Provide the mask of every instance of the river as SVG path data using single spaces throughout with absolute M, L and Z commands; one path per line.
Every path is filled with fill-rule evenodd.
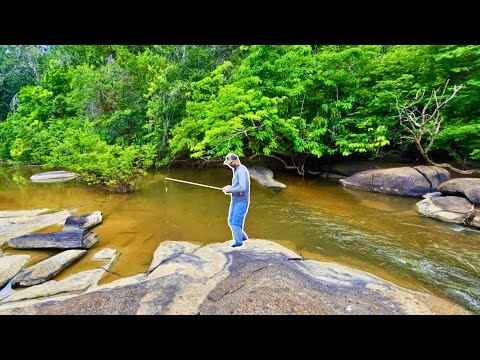
M 287 188 L 278 192 L 264 187 L 252 179 L 251 202 L 244 228 L 251 239 L 271 239 L 297 252 L 305 258 L 335 262 L 368 272 L 407 288 L 424 291 L 450 300 L 480 315 L 480 231 L 431 219 L 417 213 L 415 203 L 420 200 L 344 188 L 337 181 L 315 178 L 301 178 L 293 173 L 275 173 L 275 180 L 286 184 Z M 30 175 L 41 172 L 41 167 L 4 166 L 0 167 L 0 210 L 16 210 L 46 208 L 53 210 L 68 209 L 78 214 L 94 211 L 103 212 L 103 223 L 92 230 L 99 234 L 99 243 L 82 259 L 58 275 L 54 280 L 59 280 L 79 271 L 97 268 L 100 264 L 91 260 L 94 252 L 107 247 L 118 250 L 120 255 L 109 274 L 102 279 L 102 284 L 148 270 L 155 249 L 162 241 L 172 240 L 206 244 L 233 239 L 227 224 L 227 215 L 230 198 L 218 190 L 165 180 L 164 176 L 221 187 L 231 182 L 231 170 L 227 168 L 180 169 L 152 172 L 146 177 L 139 191 L 126 195 L 115 195 L 98 188 L 81 184 L 75 181 L 54 184 L 34 183 L 29 180 Z M 10 254 L 27 253 L 33 257 L 31 264 L 59 252 L 52 250 L 15 250 L 4 245 L 1 249 Z M 54 226 L 39 232 L 61 231 L 61 226 Z

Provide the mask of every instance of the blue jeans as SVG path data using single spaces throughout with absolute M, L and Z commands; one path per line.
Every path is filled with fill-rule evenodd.
M 247 213 L 249 204 L 245 202 L 241 201 L 242 202 L 231 202 L 229 210 L 228 223 L 231 229 L 234 240 L 237 245 L 241 245 L 244 239 L 248 238 L 247 234 L 243 230 L 245 218 Z

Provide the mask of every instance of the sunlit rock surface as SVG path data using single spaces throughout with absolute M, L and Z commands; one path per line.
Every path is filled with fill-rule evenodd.
M 0 247 L 7 241 L 13 238 L 25 235 L 44 228 L 55 225 L 63 225 L 67 217 L 70 216 L 70 212 L 66 210 L 59 211 L 55 213 L 40 215 L 50 209 L 38 209 L 36 210 L 1 211 L 0 212 Z
M 351 269 L 337 264 L 312 260 L 303 260 L 299 255 L 277 243 L 269 240 L 249 239 L 242 247 L 230 248 L 232 240 L 220 243 L 198 246 L 183 242 L 166 241 L 159 245 L 148 274 L 141 274 L 94 288 L 93 281 L 75 288 L 59 289 L 60 282 L 67 286 L 69 277 L 57 283 L 52 281 L 9 295 L 0 306 L 0 314 L 202 314 L 470 314 L 461 307 L 427 293 L 405 289 L 365 272 Z M 52 297 L 50 301 L 39 301 L 17 302 L 34 296 L 31 289 L 50 284 L 54 288 L 47 291 L 43 289 L 35 295 L 48 296 L 85 289 L 86 293 L 68 298 Z
M 105 270 L 90 270 L 81 272 L 66 278 L 60 281 L 51 280 L 41 284 L 32 286 L 21 290 L 15 291 L 9 296 L 0 301 L 0 303 L 6 303 L 29 299 L 52 296 L 59 294 L 77 292 L 83 292 L 98 282 L 105 273 Z
M 9 256 L 4 256 L 0 257 L 0 290 L 4 286 L 24 267 L 26 263 L 30 260 L 31 256 L 27 255 L 13 255 Z
M 67 250 L 60 253 L 40 262 L 21 271 L 12 279 L 12 286 L 30 286 L 42 283 L 53 278 L 56 275 L 76 261 L 88 251 L 85 250 Z

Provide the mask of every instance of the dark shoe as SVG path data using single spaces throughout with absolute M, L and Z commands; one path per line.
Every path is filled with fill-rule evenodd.
M 244 242 L 248 240 L 248 238 L 243 238 L 242 241 Z
M 239 244 L 235 243 L 230 246 L 231 247 L 233 248 L 241 246 L 244 244 Z

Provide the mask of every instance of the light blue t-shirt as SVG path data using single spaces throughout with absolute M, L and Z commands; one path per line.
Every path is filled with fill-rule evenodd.
M 232 186 L 228 192 L 232 194 L 232 201 L 235 202 L 240 201 L 249 203 L 250 199 L 250 178 L 248 169 L 243 165 L 238 165 L 233 171 Z

